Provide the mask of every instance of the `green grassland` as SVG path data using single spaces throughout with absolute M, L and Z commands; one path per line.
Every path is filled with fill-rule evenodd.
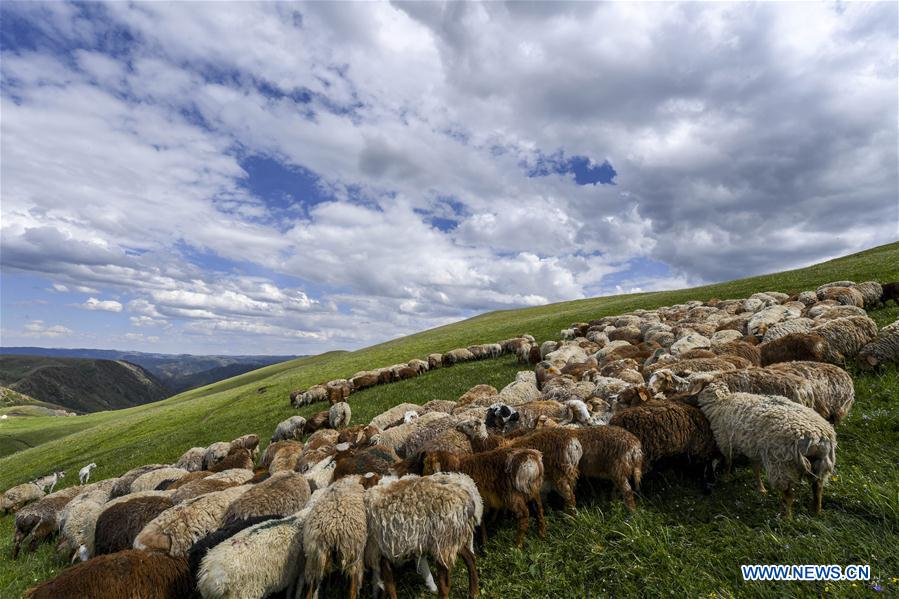
M 803 488 L 793 522 L 778 518 L 778 497 L 759 495 L 754 489 L 751 469 L 743 467 L 720 479 L 711 495 L 703 495 L 696 479 L 674 469 L 655 472 L 645 478 L 637 513 L 630 516 L 604 483 L 583 482 L 578 489 L 579 511 L 571 516 L 550 508 L 546 539 L 530 535 L 523 551 L 513 547 L 511 523 L 500 524 L 478 556 L 484 597 L 631 596 L 713 597 L 878 596 L 874 583 L 887 594 L 899 593 L 899 382 L 895 367 L 875 374 L 854 373 L 857 397 L 852 413 L 838 430 L 837 474 L 825 492 L 825 511 L 822 517 L 811 517 L 806 506 L 811 494 Z M 804 269 L 686 290 L 587 299 L 527 309 L 495 312 L 353 352 L 335 352 L 274 365 L 149 405 L 70 418 L 31 417 L 0 421 L 0 467 L 0 490 L 61 467 L 73 472 L 91 460 L 98 463 L 95 479 L 113 476 L 139 464 L 174 461 L 185 449 L 254 432 L 266 439 L 279 420 L 298 412 L 289 407 L 289 391 L 356 372 L 479 342 L 493 341 L 527 332 L 541 340 L 558 337 L 558 331 L 573 322 L 694 299 L 743 297 L 762 290 L 801 291 L 835 279 L 899 281 L 899 242 Z M 354 422 L 364 422 L 388 407 L 404 401 L 422 403 L 432 399 L 455 399 L 474 384 L 487 383 L 500 387 L 512 380 L 520 367 L 511 356 L 434 371 L 416 379 L 369 389 L 351 396 Z M 871 564 L 874 581 L 867 583 L 742 583 L 739 565 L 752 563 Z M 14 562 L 9 561 L 14 518 L 0 517 L 0 597 L 16 597 L 29 586 L 64 568 L 48 544 Z M 412 571 L 400 576 L 403 596 L 428 597 Z M 892 305 L 870 313 L 880 326 L 899 318 L 899 308 Z M 463 566 L 454 575 L 454 596 L 463 596 Z M 307 406 L 298 413 L 307 416 L 322 406 Z

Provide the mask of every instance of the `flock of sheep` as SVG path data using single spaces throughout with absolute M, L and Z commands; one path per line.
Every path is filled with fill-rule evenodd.
M 279 423 L 261 457 L 257 434 L 188 450 L 173 464 L 151 464 L 130 470 L 119 477 L 89 484 L 91 465 L 82 469 L 80 485 L 52 492 L 62 472 L 10 489 L 3 496 L 0 510 L 16 512 L 14 558 L 27 539 L 29 550 L 58 533 L 58 550 L 66 559 L 82 561 L 27 592 L 26 597 L 262 597 L 285 592 L 287 597 L 312 597 L 337 574 L 347 579 L 351 598 L 359 593 L 365 572 L 370 572 L 373 592 L 396 597 L 395 571 L 405 562 L 413 563 L 427 588 L 448 597 L 451 571 L 460 556 L 468 569 L 469 597 L 478 595 L 475 530 L 486 540 L 485 512 L 509 511 L 517 521 L 516 544 L 523 545 L 534 515 L 539 535 L 545 533 L 544 500 L 549 492 L 559 494 L 566 510 L 574 511 L 579 478 L 609 479 L 629 510 L 634 510 L 642 476 L 663 462 L 696 473 L 709 490 L 717 463 L 742 458 L 752 463 L 763 494 L 762 469 L 769 485 L 782 493 L 784 516 L 791 516 L 794 490 L 805 480 L 811 482 L 814 513 L 822 509 L 823 488 L 836 463 L 837 427 L 855 401 L 852 380 L 842 367 L 851 361 L 868 368 L 899 361 L 899 321 L 879 330 L 863 309 L 899 296 L 899 285 L 840 281 L 792 296 L 778 292 L 758 293 L 746 299 L 698 301 L 578 323 L 561 332 L 560 339 L 539 344 L 530 336 L 464 348 L 322 384 L 290 395 L 294 406 L 327 401 L 332 405 L 307 419 L 297 415 Z M 511 352 L 532 366 L 501 390 L 478 384 L 458 399 L 399 404 L 364 424 L 351 425 L 350 394 L 370 386 L 406 379 L 463 361 L 496 357 Z

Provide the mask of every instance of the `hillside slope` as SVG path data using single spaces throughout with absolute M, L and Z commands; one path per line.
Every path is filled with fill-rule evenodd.
M 751 469 L 738 468 L 707 497 L 693 481 L 672 470 L 655 473 L 645 479 L 638 512 L 630 517 L 617 501 L 609 501 L 608 485 L 584 483 L 578 489 L 579 509 L 575 517 L 550 509 L 546 540 L 529 537 L 525 552 L 512 547 L 512 527 L 500 526 L 478 559 L 485 597 L 598 596 L 744 596 L 748 591 L 739 578 L 739 563 L 869 563 L 880 585 L 899 590 L 889 579 L 899 572 L 899 476 L 894 465 L 899 462 L 899 372 L 892 370 L 856 377 L 856 406 L 840 429 L 837 474 L 825 495 L 825 514 L 815 519 L 802 509 L 792 523 L 777 519 L 777 497 L 756 494 Z M 530 332 L 540 340 L 553 338 L 572 322 L 695 299 L 742 297 L 764 290 L 799 291 L 836 279 L 899 281 L 899 247 L 897 243 L 800 270 L 686 290 L 599 298 L 489 314 L 353 352 L 324 354 L 274 365 L 149 405 L 114 412 L 61 419 L 31 418 L 0 425 L 0 438 L 25 439 L 34 447 L 0 459 L 0 490 L 58 467 L 76 469 L 90 461 L 97 462 L 96 478 L 110 477 L 138 464 L 173 461 L 187 448 L 256 431 L 265 440 L 279 420 L 297 413 L 287 402 L 290 390 L 430 353 Z M 354 422 L 365 422 L 382 410 L 403 401 L 422 403 L 432 399 L 455 399 L 474 384 L 485 383 L 500 387 L 512 380 L 520 367 L 512 357 L 458 365 L 403 382 L 368 389 L 350 396 Z M 48 545 L 15 563 L 0 563 L 0 596 L 17 596 L 31 581 L 45 578 L 62 568 Z M 812 583 L 773 583 L 752 586 L 753 595 L 765 597 L 830 595 L 850 597 L 865 589 Z M 0 518 L 0 553 L 10 550 L 12 518 Z M 881 326 L 899 317 L 899 307 L 891 305 L 871 313 Z M 403 576 L 402 596 L 427 597 L 413 577 Z M 298 411 L 305 417 L 322 408 L 315 404 Z M 456 575 L 453 596 L 459 596 L 464 582 Z
M 169 395 L 167 389 L 151 374 L 139 366 L 123 361 L 4 355 L 0 357 L 0 384 L 40 401 L 53 404 L 72 411 L 86 413 L 124 408 L 158 401 Z

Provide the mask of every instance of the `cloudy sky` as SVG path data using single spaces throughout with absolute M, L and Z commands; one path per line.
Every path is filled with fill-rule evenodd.
M 332 3 L 299 4 L 207 3 L 66 4 L 6 1 L 0 4 L 2 39 L 2 344 L 204 353 L 313 353 L 336 348 L 355 348 L 488 311 L 605 294 L 682 287 L 804 265 L 899 239 L 897 184 L 897 4 L 785 3 L 748 4 Z

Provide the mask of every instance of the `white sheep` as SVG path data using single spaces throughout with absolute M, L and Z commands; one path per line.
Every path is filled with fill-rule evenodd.
M 65 471 L 56 471 L 49 475 L 37 479 L 32 482 L 48 494 L 53 493 L 53 490 L 58 481 L 65 477 Z
M 349 426 L 351 419 L 352 411 L 350 405 L 346 402 L 338 402 L 331 406 L 328 413 L 329 424 L 331 428 L 335 429 Z
M 836 436 L 833 427 L 814 411 L 780 396 L 732 393 L 722 384 L 712 383 L 699 394 L 698 405 L 709 420 L 717 445 L 727 458 L 739 453 L 753 461 L 760 491 L 765 492 L 760 477 L 760 466 L 763 466 L 770 484 L 783 492 L 784 515 L 789 519 L 792 514 L 793 488 L 804 478 L 811 478 L 814 500 L 814 512 L 820 513 L 822 505 L 823 487 L 835 467 Z
M 84 485 L 88 483 L 92 470 L 97 467 L 97 463 L 90 463 L 79 470 L 79 480 L 81 485 Z
M 271 443 L 286 440 L 295 440 L 301 438 L 307 421 L 303 416 L 291 416 L 278 424 L 274 433 L 271 438 Z

